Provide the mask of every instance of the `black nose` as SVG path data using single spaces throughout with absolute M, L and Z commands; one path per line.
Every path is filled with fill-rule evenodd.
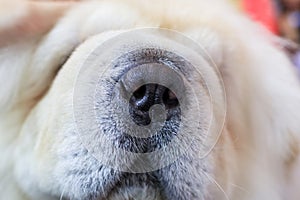
M 132 117 L 136 124 L 141 125 L 147 125 L 151 123 L 151 120 L 149 114 L 149 110 L 153 105 L 157 104 L 164 105 L 164 106 L 167 111 L 167 119 L 173 116 L 171 115 L 176 113 L 171 111 L 176 109 L 179 105 L 178 99 L 177 98 L 175 94 L 169 89 L 161 85 L 157 84 L 147 84 L 142 86 L 135 91 L 130 99 L 130 113 Z

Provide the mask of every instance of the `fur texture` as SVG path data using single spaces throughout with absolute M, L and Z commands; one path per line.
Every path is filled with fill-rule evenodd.
M 0 79 L 2 84 L 0 91 L 0 199 L 22 200 L 29 199 L 58 199 L 62 196 L 68 199 L 94 199 L 98 198 L 123 199 L 130 199 L 132 195 L 138 194 L 140 199 L 175 199 L 179 196 L 183 199 L 282 200 L 298 200 L 300 183 L 298 177 L 300 170 L 299 152 L 300 144 L 300 84 L 292 65 L 286 55 L 272 43 L 272 36 L 221 0 L 208 1 L 204 0 L 155 0 L 149 1 L 127 0 L 104 0 L 95 2 L 91 1 L 79 3 L 53 2 L 29 2 L 17 1 L 1 2 L 0 11 Z M 72 109 L 72 94 L 75 80 L 80 64 L 95 46 L 119 31 L 142 27 L 156 27 L 172 29 L 181 32 L 203 46 L 217 64 L 223 78 L 227 97 L 227 118 L 221 137 L 212 152 L 203 160 L 197 160 L 197 152 L 190 150 L 185 157 L 154 175 L 163 182 L 164 192 L 158 193 L 155 185 L 150 174 L 131 175 L 128 180 L 126 174 L 101 166 L 78 141 Z M 135 183 L 140 179 L 149 180 L 150 186 L 143 183 L 138 185 L 122 186 L 113 193 L 115 183 L 125 179 Z M 204 163 L 211 169 L 206 173 L 202 172 Z

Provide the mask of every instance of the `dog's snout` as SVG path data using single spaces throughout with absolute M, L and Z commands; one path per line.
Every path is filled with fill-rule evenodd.
M 131 115 L 134 119 L 134 120 L 137 124 L 146 125 L 150 124 L 151 120 L 149 115 L 149 111 L 151 107 L 157 104 L 163 105 L 167 110 L 170 110 L 176 108 L 179 104 L 178 100 L 175 94 L 169 89 L 164 86 L 157 84 L 146 84 L 140 87 L 135 91 L 130 99 L 130 105 Z

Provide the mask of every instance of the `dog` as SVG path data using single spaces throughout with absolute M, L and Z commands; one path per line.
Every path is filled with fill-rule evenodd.
M 0 160 L 0 199 L 20 200 L 31 199 L 109 199 L 113 200 L 126 199 L 157 200 L 161 199 L 214 200 L 228 199 L 233 200 L 298 200 L 300 183 L 300 84 L 292 63 L 272 35 L 238 11 L 225 1 L 217 0 L 208 1 L 202 0 L 156 0 L 148 1 L 126 0 L 109 0 L 76 2 L 68 1 L 32 1 L 13 0 L 1 2 L 0 11 Z M 153 141 L 124 135 L 126 130 L 130 134 L 131 121 L 135 120 L 135 126 L 143 128 L 149 124 L 150 106 L 164 104 L 163 109 L 167 109 L 166 126 Z M 156 159 L 136 168 L 140 156 L 159 152 L 182 135 L 183 154 L 165 159 Z M 101 132 L 91 136 L 92 128 L 84 125 L 90 113 L 96 113 Z M 211 119 L 210 130 L 219 130 L 216 135 L 208 135 L 209 141 L 206 148 L 201 138 L 205 135 L 207 119 Z M 123 87 L 127 88 L 135 84 L 128 101 L 121 101 Z M 180 93 L 189 90 L 196 90 L 195 95 L 187 94 L 181 97 L 189 103 L 179 109 Z M 187 90 L 178 90 L 182 75 L 187 78 Z M 176 82 L 173 90 L 153 82 L 157 79 L 166 84 Z M 183 123 L 182 134 L 173 134 L 177 123 Z M 150 82 L 139 87 L 135 85 L 139 79 L 146 79 Z M 127 113 L 124 102 L 129 102 L 131 112 Z M 105 137 L 114 141 L 112 144 L 103 142 Z M 142 68 L 129 67 L 143 62 Z M 115 88 L 115 92 L 109 92 L 109 87 Z M 106 98 L 117 102 L 112 105 Z M 203 91 L 209 89 L 211 97 Z M 89 90 L 90 85 L 95 86 L 94 90 Z M 163 108 L 155 106 L 157 112 Z M 200 51 L 193 44 L 201 46 Z M 186 55 L 180 59 L 177 55 Z M 111 145 L 117 145 L 110 151 Z M 131 152 L 132 158 L 125 152 Z M 179 113 L 183 116 L 180 122 Z

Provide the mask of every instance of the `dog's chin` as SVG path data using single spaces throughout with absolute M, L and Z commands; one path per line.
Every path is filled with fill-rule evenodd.
M 153 200 L 162 200 L 161 195 L 159 190 L 145 184 L 146 185 L 126 186 L 122 186 L 113 190 L 107 199 L 110 200 L 130 200 L 134 199 Z

